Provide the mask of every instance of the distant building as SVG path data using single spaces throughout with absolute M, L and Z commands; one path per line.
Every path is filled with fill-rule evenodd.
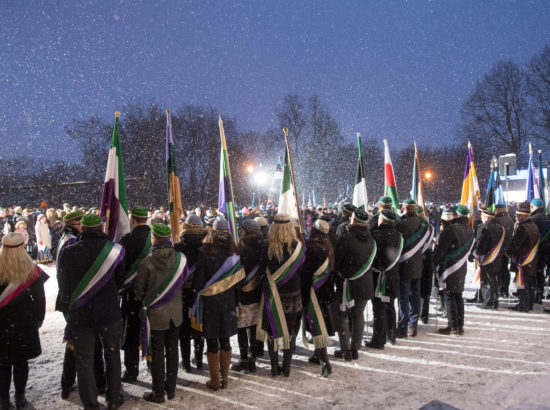
M 506 178 L 501 174 L 501 179 L 504 195 L 507 202 L 521 202 L 527 200 L 527 185 L 528 169 L 518 169 L 515 175 L 510 175 Z M 545 195 L 546 205 L 548 208 L 548 199 L 549 195 L 548 184 L 548 168 L 544 167 L 543 172 L 544 178 L 547 185 L 545 189 Z M 537 170 L 537 179 L 538 177 L 538 168 Z

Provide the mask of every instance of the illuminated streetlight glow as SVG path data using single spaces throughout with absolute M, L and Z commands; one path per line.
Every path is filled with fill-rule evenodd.
M 430 179 L 432 175 L 431 174 L 429 171 L 425 173 L 425 175 L 426 179 Z
M 252 165 L 248 165 L 247 170 L 250 174 L 251 173 L 254 171 L 254 166 Z

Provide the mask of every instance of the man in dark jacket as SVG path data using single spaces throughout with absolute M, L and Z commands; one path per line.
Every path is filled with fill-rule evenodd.
M 478 260 L 481 271 L 481 291 L 480 289 L 481 303 L 477 306 L 483 309 L 498 309 L 498 288 L 498 275 L 501 270 L 502 258 L 503 253 L 502 248 L 506 235 L 506 229 L 495 219 L 495 215 L 490 209 L 481 209 L 481 216 L 482 225 L 478 227 L 474 249 L 469 259 L 472 263 L 475 256 Z
M 473 246 L 474 236 L 472 229 L 469 225 L 468 208 L 463 205 L 458 205 L 457 210 L 458 216 L 442 231 L 434 253 L 434 264 L 438 269 L 438 277 L 439 285 L 443 290 L 447 314 L 448 324 L 446 328 L 439 329 L 439 333 L 456 335 L 463 334 L 464 318 L 464 304 L 462 296 L 467 269 L 467 260 Z
M 428 223 L 422 220 L 417 216 L 416 209 L 416 202 L 411 199 L 406 199 L 403 203 L 402 210 L 404 214 L 401 218 L 400 222 L 396 224 L 396 230 L 402 234 L 405 242 L 399 265 L 400 281 L 399 311 L 397 337 L 406 338 L 408 334 L 414 338 L 417 334 L 417 325 L 420 314 L 421 306 L 421 294 L 422 260 L 422 249 L 429 237 L 430 232 Z M 407 335 L 407 326 L 409 330 Z
M 374 296 L 374 290 L 371 267 L 376 251 L 376 245 L 370 233 L 368 223 L 368 215 L 362 209 L 356 209 L 353 214 L 350 223 L 347 227 L 347 231 L 338 239 L 335 254 L 335 272 L 338 272 L 337 283 L 337 290 L 338 300 L 340 304 L 338 317 L 339 327 L 338 333 L 341 349 L 335 352 L 336 358 L 343 358 L 347 361 L 358 359 L 358 354 L 364 330 L 364 310 L 368 300 Z M 351 317 L 351 331 L 348 322 L 348 310 Z
M 537 226 L 539 230 L 540 239 L 538 251 L 538 265 L 536 279 L 536 287 L 535 300 L 537 304 L 542 304 L 545 281 L 545 270 L 550 254 L 550 221 L 544 212 L 544 202 L 540 198 L 536 198 L 531 201 L 530 207 L 531 211 L 531 218 Z
M 120 394 L 120 322 L 121 316 L 118 297 L 118 290 L 122 285 L 125 268 L 123 260 L 124 252 L 122 247 L 109 241 L 102 231 L 103 223 L 100 217 L 94 214 L 88 214 L 81 218 L 82 232 L 77 242 L 64 248 L 60 256 L 57 274 L 62 311 L 68 318 L 68 325 L 76 359 L 76 367 L 78 378 L 78 387 L 81 400 L 86 409 L 99 409 L 99 404 L 97 400 L 98 392 L 94 375 L 94 350 L 97 335 L 101 339 L 106 364 L 107 384 L 106 397 L 109 409 L 116 409 L 121 405 L 123 400 Z
M 512 240 L 514 228 L 514 220 L 508 215 L 506 204 L 495 204 L 495 220 L 501 224 L 505 229 L 505 236 L 501 251 L 502 257 L 502 261 L 498 279 L 499 287 L 499 294 L 503 296 L 509 296 L 510 275 L 509 266 L 510 261 L 507 253 L 510 248 Z
M 377 245 L 377 253 L 373 265 L 373 285 L 376 290 L 372 300 L 374 320 L 373 329 L 373 336 L 370 342 L 364 344 L 368 347 L 375 349 L 384 349 L 387 334 L 394 335 L 396 323 L 394 301 L 399 289 L 399 271 L 398 262 L 404 242 L 400 233 L 396 231 L 394 226 L 396 217 L 395 213 L 390 210 L 384 209 L 380 211 L 378 218 L 378 226 L 371 230 L 372 235 Z
M 143 398 L 148 402 L 161 403 L 165 401 L 164 396 L 165 390 L 169 401 L 175 397 L 178 367 L 178 343 L 179 327 L 183 321 L 182 307 L 181 303 L 182 299 L 181 290 L 183 283 L 186 258 L 175 250 L 170 240 L 171 234 L 170 226 L 158 223 L 152 225 L 152 253 L 140 263 L 134 287 L 135 296 L 143 302 L 150 325 L 152 354 L 151 361 L 151 370 L 153 382 L 152 391 L 144 394 Z
M 120 243 L 125 248 L 125 255 L 124 260 L 126 269 L 125 280 L 121 294 L 121 310 L 123 319 L 122 330 L 121 349 L 124 350 L 124 362 L 125 370 L 121 378 L 123 382 L 131 383 L 136 381 L 139 373 L 140 320 L 139 315 L 142 305 L 140 300 L 135 297 L 133 286 L 139 264 L 149 253 L 151 245 L 150 228 L 147 224 L 148 214 L 146 209 L 141 207 L 134 207 L 131 211 L 130 221 L 132 226 L 132 231 L 121 238 Z
M 422 206 L 417 205 L 417 216 L 429 224 L 430 235 L 422 249 L 422 262 L 421 293 L 421 310 L 420 319 L 424 324 L 428 323 L 430 299 L 432 292 L 434 278 L 433 255 L 433 247 L 435 236 L 435 228 L 430 221 L 425 215 L 425 212 Z
M 345 203 L 342 208 L 341 222 L 338 226 L 336 230 L 336 237 L 339 238 L 346 232 L 346 226 L 349 225 L 351 217 L 356 208 L 353 204 L 349 203 Z
M 539 239 L 539 229 L 531 217 L 530 205 L 528 200 L 519 204 L 516 213 L 517 226 L 515 230 L 510 249 L 508 253 L 512 261 L 512 268 L 516 273 L 516 281 L 518 290 L 519 304 L 511 308 L 523 312 L 527 312 L 533 309 L 533 305 L 535 301 L 535 292 L 537 268 L 538 261 L 537 254 Z

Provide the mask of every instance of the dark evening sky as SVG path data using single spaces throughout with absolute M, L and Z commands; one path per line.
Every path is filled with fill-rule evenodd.
M 367 1 L 259 1 L 43 1 L 3 0 L 0 11 L 0 155 L 6 157 L 23 155 L 60 157 L 67 150 L 63 125 L 70 125 L 73 118 L 85 119 L 95 114 L 112 121 L 114 111 L 132 103 L 154 101 L 166 108 L 177 108 L 183 103 L 211 105 L 236 118 L 240 129 L 263 131 L 276 125 L 274 112 L 286 93 L 319 94 L 350 140 L 358 130 L 365 135 L 389 139 L 392 146 L 403 146 L 415 138 L 422 143 L 438 144 L 451 141 L 459 116 L 460 106 L 478 81 L 498 60 L 509 59 L 524 64 L 550 41 L 550 1 L 540 1 Z

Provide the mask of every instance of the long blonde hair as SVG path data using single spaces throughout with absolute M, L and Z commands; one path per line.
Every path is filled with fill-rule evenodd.
M 19 246 L 14 248 L 9 248 L 3 245 L 0 249 L 0 284 L 12 283 L 18 285 L 25 283 L 30 274 L 33 272 L 36 265 L 28 255 L 23 246 Z M 21 234 L 15 233 L 9 233 L 6 237 L 16 235 L 21 237 L 21 243 L 23 243 L 23 238 Z
M 268 257 L 271 258 L 275 257 L 280 262 L 282 262 L 283 256 L 283 250 L 284 244 L 288 244 L 289 249 L 290 251 L 290 246 L 293 242 L 297 242 L 297 238 L 295 229 L 292 223 L 290 223 L 290 217 L 286 214 L 277 214 L 274 218 L 274 222 L 270 228 L 268 238 L 269 245 L 268 246 Z

